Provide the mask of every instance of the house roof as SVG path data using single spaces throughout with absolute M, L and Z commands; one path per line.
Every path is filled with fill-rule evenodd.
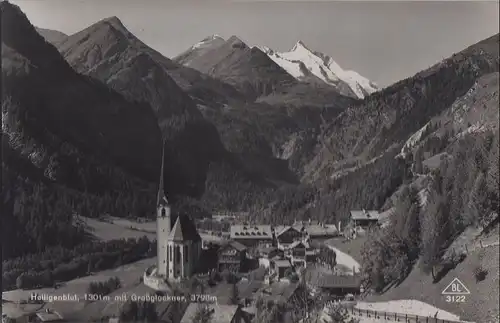
M 272 246 L 269 247 L 267 246 L 263 246 L 259 248 L 258 247 L 258 251 L 262 254 L 269 254 L 275 251 L 279 251 L 280 250 L 276 247 Z
M 301 232 L 301 228 L 300 227 L 286 226 L 279 226 L 275 228 L 276 236 L 277 237 L 278 237 L 286 232 L 287 232 L 291 230 L 295 231 L 299 233 Z
M 331 224 L 313 224 L 311 225 L 306 225 L 305 227 L 305 231 L 311 236 L 317 236 L 334 235 L 338 233 L 337 227 L 335 225 Z
M 263 284 L 263 282 L 258 280 L 250 280 L 246 281 L 242 281 L 238 282 L 237 286 L 238 288 L 239 297 L 243 299 L 252 299 L 255 295 L 256 292 L 260 289 Z
M 189 216 L 185 215 L 179 215 L 176 219 L 168 238 L 169 241 L 181 242 L 186 241 L 201 241 L 201 237 L 198 232 L 195 225 Z
M 298 240 L 300 241 L 295 241 L 287 247 L 290 249 L 296 248 L 297 247 L 302 248 L 306 248 L 306 249 L 310 247 L 309 243 L 305 241 L 302 241 Z
M 247 249 L 248 248 L 244 245 L 236 241 L 231 241 L 230 240 L 229 245 L 239 251 L 243 251 Z
M 380 215 L 378 211 L 374 210 L 351 210 L 350 212 L 352 220 L 378 220 Z
M 204 304 L 212 311 L 211 322 L 224 323 L 231 323 L 238 310 L 238 305 L 230 305 L 208 304 Z M 190 303 L 185 312 L 182 318 L 181 323 L 192 323 L 195 316 L 199 308 L 203 304 L 199 303 Z
M 245 239 L 266 240 L 271 240 L 272 236 L 271 225 L 231 225 L 230 230 L 230 235 L 231 239 Z
M 272 261 L 277 265 L 275 266 L 282 267 L 290 267 L 292 266 L 290 262 L 290 260 L 286 259 L 277 259 Z
M 359 288 L 361 285 L 361 279 L 359 276 L 345 275 L 323 274 L 316 275 L 308 282 L 315 286 L 322 288 Z
M 50 322 L 59 321 L 63 319 L 61 315 L 57 312 L 53 311 L 49 312 L 42 312 L 36 313 L 37 317 L 43 322 Z
M 270 285 L 267 285 L 261 288 L 258 293 L 262 297 L 267 300 L 270 300 L 286 302 L 289 301 L 297 289 L 299 285 L 298 283 L 281 282 L 277 282 Z
M 219 252 L 220 252 L 227 249 L 228 248 L 232 248 L 238 251 L 239 252 L 244 251 L 248 248 L 247 247 L 236 241 L 233 240 L 229 241 L 220 247 Z

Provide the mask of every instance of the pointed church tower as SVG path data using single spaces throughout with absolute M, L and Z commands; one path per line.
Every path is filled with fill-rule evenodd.
M 171 230 L 171 211 L 170 206 L 164 191 L 164 174 L 165 152 L 165 141 L 163 139 L 161 167 L 157 200 L 157 266 L 158 274 L 162 276 L 166 276 L 168 272 L 169 258 L 167 244 L 167 240 Z

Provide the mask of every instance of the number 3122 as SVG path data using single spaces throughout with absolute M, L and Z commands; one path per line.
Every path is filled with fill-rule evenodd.
M 446 302 L 453 303 L 464 303 L 465 301 L 465 295 L 447 295 L 446 298 Z

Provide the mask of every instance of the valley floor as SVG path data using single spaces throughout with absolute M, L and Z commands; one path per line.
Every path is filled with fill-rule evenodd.
M 104 220 L 82 217 L 80 217 L 80 222 L 84 224 L 89 233 L 97 239 L 105 241 L 117 239 L 140 238 L 144 236 L 148 237 L 151 240 L 156 238 L 156 222 L 154 221 L 137 222 L 132 220 L 113 217 L 108 217 Z M 215 241 L 219 241 L 222 239 L 217 236 L 209 234 L 199 233 L 203 240 Z

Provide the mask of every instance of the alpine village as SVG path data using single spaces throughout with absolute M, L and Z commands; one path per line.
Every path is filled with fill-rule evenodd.
M 72 35 L 33 26 L 21 8 L 7 1 L 1 1 L 2 76 L 2 190 L 0 204 L 2 223 L 2 322 L 216 323 L 499 322 L 498 212 L 499 186 L 499 34 L 481 41 L 402 81 L 381 89 L 363 77 L 338 77 L 335 83 L 324 81 L 311 64 L 327 69 L 332 58 L 312 50 L 300 41 L 288 52 L 280 53 L 266 47 L 251 46 L 236 36 L 225 39 L 215 34 L 170 59 L 138 39 L 118 17 L 107 17 Z M 451 288 L 469 291 L 462 303 L 445 292 Z M 285 65 L 298 63 L 310 72 L 299 78 Z

